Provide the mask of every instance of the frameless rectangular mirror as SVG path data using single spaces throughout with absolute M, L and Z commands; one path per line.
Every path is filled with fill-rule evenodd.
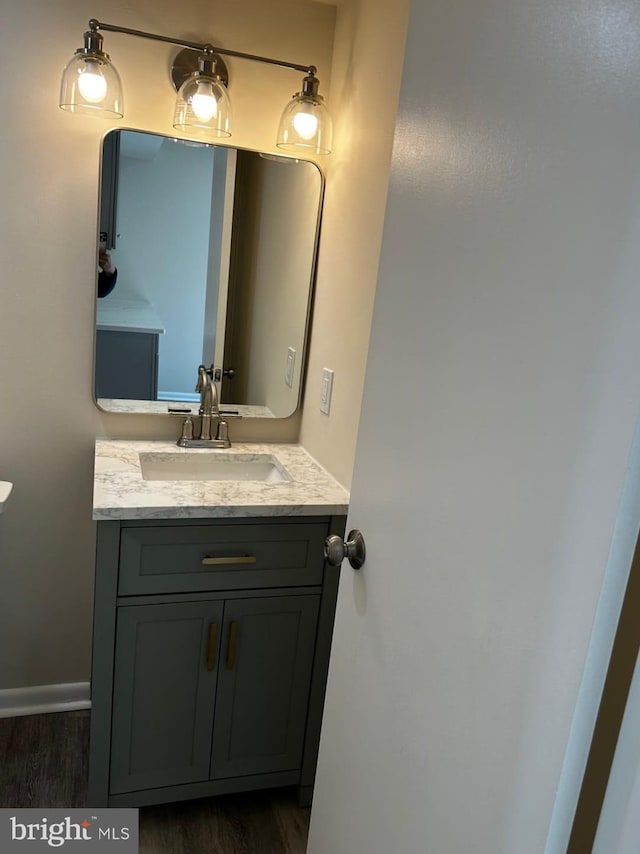
M 99 272 L 96 320 L 95 396 L 98 406 L 106 411 L 146 413 L 198 412 L 199 396 L 194 392 L 199 364 L 214 365 L 222 411 L 252 417 L 288 417 L 299 405 L 307 340 L 324 180 L 315 163 L 134 131 L 110 131 L 103 144 L 99 244 L 104 271 Z

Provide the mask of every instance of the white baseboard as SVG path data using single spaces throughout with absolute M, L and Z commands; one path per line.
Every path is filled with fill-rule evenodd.
M 90 693 L 90 685 L 88 681 L 78 683 L 65 683 L 22 688 L 0 690 L 0 718 L 12 717 L 79 710 L 91 708 Z

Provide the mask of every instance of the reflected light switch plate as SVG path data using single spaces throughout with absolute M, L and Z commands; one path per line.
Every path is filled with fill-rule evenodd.
M 293 380 L 294 376 L 295 362 L 296 351 L 293 347 L 289 347 L 287 353 L 287 361 L 286 366 L 285 381 L 287 385 L 291 388 L 293 387 Z
M 320 408 L 321 412 L 328 415 L 330 411 L 331 400 L 333 380 L 334 374 L 333 370 L 327 369 L 323 369 L 321 389 L 321 399 Z

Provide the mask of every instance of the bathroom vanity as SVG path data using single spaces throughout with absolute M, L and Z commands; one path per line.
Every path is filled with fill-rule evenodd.
M 144 300 L 120 299 L 110 296 L 97 301 L 95 373 L 95 392 L 98 399 L 119 397 L 155 401 L 158 395 L 158 367 L 159 337 L 165 330 L 153 307 Z
M 324 563 L 324 540 L 330 533 L 343 536 L 349 495 L 301 447 L 288 445 L 237 445 L 222 454 L 207 449 L 183 450 L 164 442 L 97 441 L 93 518 L 98 520 L 93 656 L 89 805 L 94 806 L 137 806 L 276 786 L 297 785 L 301 804 L 311 802 L 340 569 Z

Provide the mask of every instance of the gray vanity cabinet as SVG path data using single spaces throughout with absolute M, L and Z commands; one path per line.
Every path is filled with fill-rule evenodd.
M 110 790 L 114 793 L 207 780 L 209 776 L 209 759 L 217 670 L 213 657 L 218 650 L 209 651 L 209 638 L 217 645 L 213 627 L 221 626 L 223 606 L 221 602 L 191 602 L 123 607 L 118 609 L 116 636 Z
M 137 806 L 275 786 L 298 785 L 300 803 L 311 802 L 337 591 L 339 570 L 324 564 L 323 543 L 328 533 L 344 534 L 344 517 L 299 518 L 99 522 L 95 592 L 89 796 L 90 806 Z
M 211 776 L 216 779 L 289 770 L 300 767 L 301 762 L 319 602 L 319 595 L 237 599 L 226 602 L 223 638 L 224 646 L 218 681 L 211 766 Z

